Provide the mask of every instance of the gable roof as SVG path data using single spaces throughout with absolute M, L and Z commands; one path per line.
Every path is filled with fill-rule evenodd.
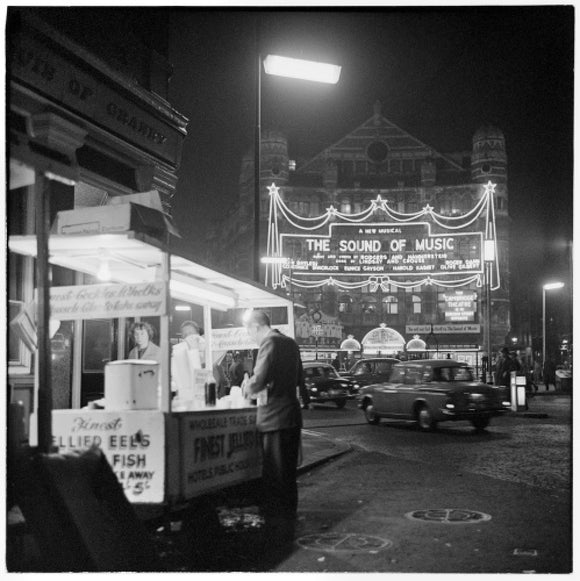
M 381 142 L 387 146 L 390 158 L 401 159 L 409 158 L 420 159 L 439 159 L 443 161 L 445 169 L 459 171 L 464 170 L 461 166 L 450 158 L 438 152 L 418 139 L 414 137 L 387 119 L 381 113 L 378 100 L 374 107 L 374 114 L 358 127 L 342 138 L 319 153 L 299 168 L 296 173 L 318 173 L 323 171 L 328 159 L 339 159 L 362 160 L 367 159 L 367 149 L 372 143 Z

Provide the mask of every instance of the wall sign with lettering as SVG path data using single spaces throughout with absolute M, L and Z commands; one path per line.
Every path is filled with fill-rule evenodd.
M 79 451 L 95 446 L 101 449 L 122 486 L 128 500 L 134 503 L 160 503 L 164 501 L 165 469 L 165 441 L 164 414 L 159 411 L 127 411 L 113 412 L 97 410 L 53 410 L 53 444 L 60 452 Z
M 201 412 L 190 414 L 180 414 L 183 472 L 182 486 L 185 497 L 189 498 L 211 490 L 217 489 L 253 478 L 259 477 L 261 470 L 261 460 L 259 434 L 256 428 L 256 409 L 240 409 L 231 411 Z

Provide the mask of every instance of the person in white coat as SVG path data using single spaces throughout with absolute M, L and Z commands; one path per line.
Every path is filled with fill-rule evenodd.
M 205 367 L 205 340 L 201 334 L 201 328 L 195 321 L 185 321 L 180 328 L 183 340 L 174 346 L 172 352 L 172 361 L 171 365 L 173 390 L 177 390 L 179 397 L 187 397 L 187 393 L 193 393 L 194 369 L 201 369 Z

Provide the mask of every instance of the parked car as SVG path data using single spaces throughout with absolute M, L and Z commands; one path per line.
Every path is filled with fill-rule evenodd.
M 331 364 L 318 361 L 309 361 L 303 363 L 306 388 L 307 388 L 311 403 L 325 403 L 334 402 L 338 408 L 343 408 L 346 404 L 347 400 L 355 396 L 350 391 L 351 383 L 346 379 L 342 378 Z
M 364 358 L 358 361 L 351 367 L 349 371 L 341 373 L 341 376 L 352 382 L 354 390 L 358 393 L 361 387 L 374 383 L 389 381 L 394 364 L 400 363 L 400 359 L 385 357 L 377 357 L 375 358 Z
M 389 382 L 378 383 L 364 387 L 359 391 L 358 400 L 359 407 L 363 410 L 367 421 L 371 424 L 377 424 L 381 418 L 394 418 L 416 421 L 422 430 L 434 430 L 440 421 L 469 420 L 477 430 L 485 429 L 493 416 L 504 413 L 511 404 L 502 397 L 499 388 L 477 381 L 471 368 L 464 363 L 453 360 L 418 360 L 395 364 Z

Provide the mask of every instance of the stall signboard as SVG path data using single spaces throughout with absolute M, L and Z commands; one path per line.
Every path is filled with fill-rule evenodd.
M 482 251 L 482 232 L 444 233 L 432 233 L 430 222 L 415 222 L 406 224 L 382 223 L 361 224 L 345 223 L 330 223 L 328 235 L 281 233 L 281 254 L 285 256 L 296 256 L 299 247 L 301 258 L 287 261 L 281 267 L 292 271 L 292 275 L 338 277 L 394 275 L 415 276 L 481 273 L 483 268 Z
M 120 482 L 129 501 L 133 503 L 161 503 L 164 499 L 165 469 L 165 442 L 164 413 L 154 410 L 109 411 L 101 410 L 53 410 L 52 436 L 54 446 L 58 448 L 59 453 L 81 451 L 96 445 L 102 450 L 110 466 Z
M 445 320 L 457 322 L 462 321 L 473 321 L 476 310 L 477 300 L 477 293 L 474 291 L 455 290 L 449 291 L 443 294 L 444 303 Z
M 158 316 L 166 315 L 166 294 L 162 280 L 148 283 L 82 285 L 55 287 L 50 287 L 50 301 L 51 317 L 58 320 L 78 320 L 83 319 Z
M 256 428 L 256 407 L 238 409 L 200 412 L 180 415 L 180 424 L 181 457 L 183 464 L 183 477 L 182 484 L 185 497 L 189 498 L 207 492 L 261 476 L 261 462 L 259 434 Z
M 235 327 L 237 328 L 212 329 L 211 333 L 212 339 L 212 348 L 214 352 L 222 352 L 236 350 L 246 350 L 257 349 L 258 345 L 249 335 L 245 327 Z M 272 325 L 272 328 L 279 330 L 282 334 L 293 337 L 294 335 L 287 323 L 283 325 Z

